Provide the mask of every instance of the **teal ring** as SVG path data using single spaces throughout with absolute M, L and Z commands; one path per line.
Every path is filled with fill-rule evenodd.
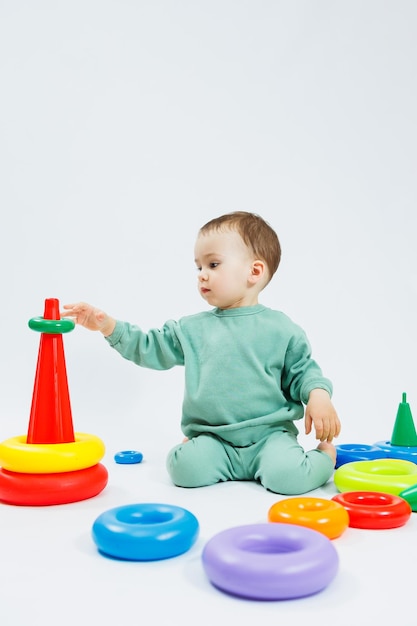
M 46 319 L 42 317 L 34 317 L 29 320 L 28 324 L 31 329 L 40 332 L 50 334 L 60 334 L 69 332 L 73 330 L 75 326 L 75 322 L 69 318 L 63 318 L 59 320 L 54 320 Z

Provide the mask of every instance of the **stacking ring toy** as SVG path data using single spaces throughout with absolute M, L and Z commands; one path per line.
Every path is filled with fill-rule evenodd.
M 399 495 L 401 491 L 417 483 L 417 465 L 407 460 L 384 458 L 376 460 L 362 461 L 347 463 L 338 468 L 334 473 L 334 482 L 337 488 L 340 492 L 353 491 L 374 491 Z
M 31 329 L 40 332 L 50 334 L 60 334 L 69 332 L 73 330 L 75 326 L 75 322 L 69 318 L 64 318 L 57 320 L 50 319 L 46 319 L 43 317 L 34 317 L 29 320 L 28 324 Z
M 96 464 L 103 458 L 105 451 L 104 443 L 96 436 L 84 433 L 75 433 L 75 441 L 67 443 L 47 444 L 28 444 L 26 435 L 14 437 L 0 443 L 0 466 L 9 471 L 25 473 L 54 473 L 74 471 L 90 467 Z
M 104 465 L 98 464 L 94 466 L 76 471 L 48 474 L 30 474 L 10 472 L 4 469 L 0 469 L 0 501 L 8 504 L 26 506 L 34 506 L 57 505 L 75 502 L 91 498 L 99 494 L 106 487 L 108 480 L 108 472 Z
M 410 461 L 411 462 L 417 463 L 417 446 L 408 446 L 394 445 L 387 441 L 378 441 L 373 445 L 385 452 L 385 457 L 392 458 L 396 458 Z
M 135 451 L 121 451 L 115 454 L 114 459 L 116 463 L 121 464 L 135 464 L 139 463 L 143 460 L 143 456 L 141 452 Z
M 268 512 L 268 521 L 294 524 L 311 528 L 324 534 L 330 539 L 338 538 L 346 529 L 349 525 L 349 516 L 346 510 L 342 505 L 335 501 L 318 498 L 300 497 L 294 497 L 279 501 L 272 505 Z
M 376 445 L 357 444 L 353 443 L 354 444 L 344 444 L 335 446 L 337 455 L 335 468 L 350 462 L 365 460 L 370 460 L 382 458 L 385 458 L 389 455 L 382 449 Z
M 303 597 L 317 593 L 326 587 L 337 573 L 339 561 L 337 553 L 331 541 L 321 533 L 309 528 L 291 524 L 276 524 L 266 523 L 235 527 L 223 531 L 212 537 L 204 547 L 202 555 L 203 566 L 207 576 L 213 585 L 224 592 L 241 597 L 260 600 L 279 600 Z
M 394 528 L 402 526 L 407 522 L 411 515 L 412 511 L 411 506 L 402 497 L 386 493 L 367 491 L 358 491 L 354 492 L 347 492 L 335 495 L 332 500 L 340 504 L 347 510 L 349 517 L 349 527 L 368 529 L 383 529 Z
M 195 516 L 190 512 L 180 507 L 163 504 L 145 503 L 134 504 L 113 508 L 101 514 L 95 521 L 92 527 L 92 537 L 100 552 L 109 556 L 124 560 L 141 561 L 159 560 L 174 557 L 183 553 L 190 549 L 197 539 L 199 532 L 199 524 Z

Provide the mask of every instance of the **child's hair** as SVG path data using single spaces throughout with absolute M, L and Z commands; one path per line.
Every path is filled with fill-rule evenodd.
M 281 258 L 281 247 L 277 234 L 272 228 L 263 218 L 256 214 L 243 211 L 236 211 L 218 217 L 211 220 L 201 227 L 199 233 L 203 235 L 212 231 L 228 229 L 235 230 L 239 233 L 243 241 L 254 254 L 256 258 L 263 260 L 267 265 L 269 276 L 269 281 L 275 273 L 279 265 Z

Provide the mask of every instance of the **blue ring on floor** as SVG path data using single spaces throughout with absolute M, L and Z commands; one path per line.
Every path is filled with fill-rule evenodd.
M 119 464 L 135 464 L 140 463 L 143 459 L 143 455 L 141 452 L 132 450 L 124 450 L 126 451 L 121 451 L 115 454 L 114 457 L 115 462 Z
M 336 445 L 336 455 L 337 453 L 335 469 L 349 462 L 372 460 L 386 457 L 387 453 L 381 448 L 376 445 L 371 445 L 355 443 Z
M 384 451 L 388 458 L 394 458 L 406 460 L 413 462 L 417 464 L 417 446 L 400 446 L 391 444 L 389 441 L 378 441 L 373 445 Z
M 146 561 L 168 559 L 179 555 L 189 550 L 197 539 L 199 532 L 199 524 L 197 518 L 189 511 L 180 507 L 166 504 L 154 503 L 139 503 L 122 506 L 107 510 L 96 519 L 92 527 L 92 537 L 100 552 L 104 554 L 118 559 L 136 561 Z

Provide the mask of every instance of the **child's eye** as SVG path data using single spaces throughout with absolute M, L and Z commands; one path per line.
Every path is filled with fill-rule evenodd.
M 217 262 L 214 262 L 210 263 L 210 268 L 215 268 L 220 264 Z

